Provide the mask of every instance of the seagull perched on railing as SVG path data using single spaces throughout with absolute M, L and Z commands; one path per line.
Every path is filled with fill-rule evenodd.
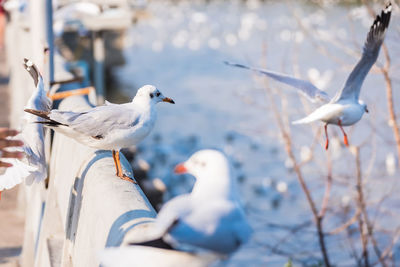
M 56 110 L 46 111 L 30 109 L 25 109 L 26 112 L 33 114 L 44 119 L 38 122 L 83 144 L 93 148 L 105 150 L 111 150 L 116 168 L 116 175 L 122 179 L 135 183 L 130 177 L 124 174 L 121 165 L 119 151 L 120 149 L 129 147 L 137 144 L 145 138 L 151 131 L 156 121 L 156 112 L 155 105 L 160 102 L 168 102 L 174 104 L 174 101 L 170 98 L 164 97 L 162 93 L 153 85 L 146 85 L 139 89 L 136 95 L 130 103 L 98 106 L 83 112 L 62 111 Z
M 250 67 L 246 65 L 224 62 L 229 65 L 252 70 L 278 81 L 289 85 L 298 89 L 309 98 L 312 102 L 321 101 L 327 103 L 317 109 L 306 117 L 302 119 L 293 122 L 293 124 L 302 124 L 309 123 L 320 120 L 326 123 L 324 127 L 326 138 L 325 149 L 328 149 L 329 141 L 327 130 L 328 124 L 334 124 L 339 126 L 344 136 L 344 142 L 347 147 L 349 145 L 347 136 L 342 126 L 349 126 L 354 124 L 360 120 L 365 112 L 368 112 L 367 106 L 359 97 L 361 87 L 366 76 L 373 65 L 376 61 L 388 27 L 391 15 L 392 7 L 390 2 L 383 11 L 376 18 L 371 27 L 364 45 L 362 56 L 358 63 L 350 74 L 343 88 L 338 92 L 334 98 L 330 99 L 328 95 L 323 91 L 319 89 L 308 81 L 303 80 L 267 70 Z
M 132 252 L 136 246 L 145 246 L 168 249 L 174 249 L 195 252 L 208 251 L 222 256 L 232 253 L 249 240 L 253 231 L 248 223 L 240 203 L 235 182 L 232 177 L 230 164 L 224 154 L 216 150 L 207 149 L 196 152 L 185 162 L 176 166 L 175 173 L 179 174 L 188 173 L 197 178 L 191 193 L 178 196 L 167 202 L 160 211 L 155 221 L 154 228 L 148 229 L 153 233 L 147 233 L 150 240 L 131 243 Z M 131 255 L 129 247 L 124 248 L 111 248 L 104 251 L 101 258 L 103 266 L 131 266 L 139 263 L 138 255 Z
M 37 121 L 37 117 L 30 114 L 25 114 L 22 132 L 15 138 L 20 139 L 25 143 L 22 149 L 26 157 L 20 160 L 14 159 L 8 159 L 14 165 L 6 170 L 6 172 L 0 178 L 0 191 L 11 188 L 25 180 L 26 184 L 31 185 L 34 181 L 39 182 L 43 180 L 47 177 L 47 173 L 44 143 L 44 132 L 43 125 L 39 124 L 34 124 L 33 122 Z M 33 79 L 36 89 L 29 99 L 25 107 L 31 109 L 39 109 L 44 111 L 48 111 L 51 109 L 52 101 L 47 97 L 42 76 L 34 63 L 28 59 L 24 59 L 23 66 L 29 73 Z

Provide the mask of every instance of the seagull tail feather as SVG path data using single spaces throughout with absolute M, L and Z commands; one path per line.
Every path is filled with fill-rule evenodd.
M 49 116 L 48 116 L 50 112 L 48 111 L 42 111 L 31 109 L 27 109 L 29 108 L 23 110 L 26 112 L 32 114 L 47 120 L 51 120 Z
M 31 109 L 24 109 L 25 112 L 32 114 L 41 118 L 45 119 L 47 121 L 40 121 L 36 123 L 39 123 L 44 124 L 48 126 L 56 127 L 60 125 L 68 126 L 66 125 L 61 123 L 54 120 L 53 120 L 49 117 L 50 111 L 42 111 Z
M 293 125 L 302 124 L 307 124 L 315 121 L 318 119 L 313 118 L 309 118 L 311 117 L 309 116 L 306 117 L 292 122 Z
M 152 247 L 166 249 L 173 249 L 173 247 L 164 241 L 161 236 L 161 238 L 156 239 L 142 242 L 138 243 L 130 243 L 129 245 L 149 246 Z

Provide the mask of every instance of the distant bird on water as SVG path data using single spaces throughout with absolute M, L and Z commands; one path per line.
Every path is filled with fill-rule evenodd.
M 358 122 L 362 117 L 364 112 L 368 112 L 367 106 L 359 97 L 361 87 L 366 76 L 373 65 L 376 61 L 388 27 L 391 15 L 392 7 L 390 2 L 383 11 L 376 18 L 371 26 L 365 42 L 361 58 L 350 74 L 343 88 L 338 92 L 334 98 L 330 99 L 328 95 L 323 91 L 319 89 L 308 81 L 303 80 L 267 70 L 251 67 L 245 65 L 225 62 L 228 65 L 252 70 L 278 81 L 289 85 L 298 89 L 304 94 L 313 102 L 320 101 L 326 103 L 304 118 L 293 122 L 293 124 L 305 124 L 320 120 L 326 123 L 324 127 L 326 138 L 325 150 L 329 147 L 329 139 L 327 129 L 328 124 L 334 124 L 339 126 L 344 136 L 344 145 L 349 146 L 348 139 L 343 127 L 352 125 Z
M 99 106 L 83 112 L 62 111 L 56 110 L 46 111 L 30 109 L 25 109 L 26 112 L 33 114 L 44 119 L 40 123 L 83 144 L 96 149 L 111 150 L 116 168 L 116 175 L 120 178 L 135 183 L 130 177 L 124 174 L 121 166 L 119 153 L 120 149 L 136 145 L 148 135 L 154 126 L 156 119 L 156 112 L 155 105 L 160 102 L 175 103 L 171 98 L 164 97 L 162 93 L 153 85 L 145 85 L 138 90 L 136 95 L 130 103 Z

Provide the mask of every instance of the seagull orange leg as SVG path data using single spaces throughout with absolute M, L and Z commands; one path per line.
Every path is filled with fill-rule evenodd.
M 325 149 L 327 150 L 329 146 L 329 139 L 327 129 L 328 124 L 325 124 L 324 128 L 325 130 L 326 140 Z
M 131 182 L 135 184 L 137 184 L 135 181 L 128 176 L 124 174 L 122 168 L 120 160 L 120 156 L 119 151 L 112 150 L 112 153 L 114 161 L 116 168 L 116 174 L 120 179 Z
M 344 136 L 344 143 L 348 148 L 349 144 L 348 140 L 347 135 L 344 130 L 342 126 L 341 119 L 340 121 L 339 119 L 338 124 Z
M 113 150 L 112 149 L 112 154 L 114 162 L 116 169 L 116 174 L 118 177 L 119 171 L 118 164 L 116 159 L 116 155 L 117 151 Z

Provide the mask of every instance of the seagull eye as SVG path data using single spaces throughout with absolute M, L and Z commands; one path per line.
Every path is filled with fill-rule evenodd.
M 153 98 L 154 97 L 153 93 L 150 93 L 150 98 Z
M 160 92 L 157 92 L 156 95 L 158 97 L 161 95 Z

